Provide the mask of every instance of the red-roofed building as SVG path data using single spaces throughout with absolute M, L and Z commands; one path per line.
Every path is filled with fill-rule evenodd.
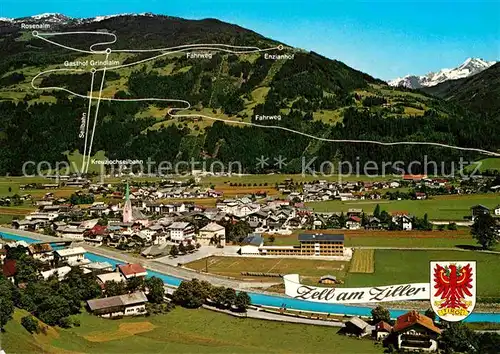
M 437 338 L 440 334 L 441 330 L 435 326 L 432 319 L 415 311 L 411 311 L 398 317 L 394 326 L 393 331 L 398 349 L 424 351 L 436 351 L 438 348 Z
M 121 274 L 128 280 L 135 277 L 144 277 L 147 275 L 147 271 L 142 265 L 138 264 L 126 264 L 124 265 L 119 265 L 118 268 Z
M 13 282 L 14 282 L 14 277 L 17 273 L 17 271 L 16 260 L 10 259 L 6 259 L 3 264 L 2 268 L 2 272 L 5 277 L 9 280 Z
M 410 174 L 406 174 L 404 175 L 403 176 L 403 180 L 410 181 L 420 181 L 427 178 L 427 175 L 423 174 L 414 174 L 416 175 Z
M 346 223 L 346 227 L 350 230 L 356 230 L 361 228 L 361 218 L 357 216 L 350 216 Z
M 388 324 L 388 323 L 384 321 L 381 321 L 375 325 L 374 336 L 377 340 L 382 340 L 389 336 L 389 335 L 392 331 L 392 326 Z

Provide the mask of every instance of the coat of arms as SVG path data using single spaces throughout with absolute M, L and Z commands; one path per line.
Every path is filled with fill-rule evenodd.
M 442 262 L 430 262 L 431 304 L 432 308 L 441 319 L 453 322 L 460 321 L 469 316 L 475 306 L 476 298 L 476 261 L 457 262 L 451 261 L 444 261 Z

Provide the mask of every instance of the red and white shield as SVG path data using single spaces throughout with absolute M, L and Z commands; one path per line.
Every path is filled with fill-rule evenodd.
M 452 322 L 461 321 L 470 315 L 475 307 L 476 299 L 476 261 L 438 261 L 436 262 L 430 262 L 430 287 L 431 295 L 430 300 L 432 308 L 441 319 Z

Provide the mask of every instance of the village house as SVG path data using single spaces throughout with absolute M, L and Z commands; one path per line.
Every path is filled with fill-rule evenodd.
M 214 222 L 211 222 L 204 227 L 199 230 L 199 236 L 197 237 L 197 241 L 200 245 L 205 246 L 212 244 L 216 245 L 220 245 L 221 247 L 225 247 L 225 227 L 222 226 Z
M 125 277 L 119 272 L 111 272 L 107 273 L 99 274 L 97 276 L 97 281 L 99 285 L 100 285 L 102 289 L 105 289 L 105 286 L 106 282 L 110 281 L 119 282 L 123 282 L 125 281 Z
M 101 317 L 110 318 L 126 316 L 142 315 L 146 313 L 145 305 L 148 301 L 146 295 L 141 291 L 140 291 L 129 294 L 98 299 L 88 300 L 87 303 L 89 308 L 92 313 Z
M 81 266 L 82 269 L 87 270 L 88 270 L 93 273 L 97 273 L 99 274 L 103 272 L 105 272 L 112 271 L 113 267 L 110 263 L 106 262 L 92 262 Z
M 60 228 L 58 228 L 57 233 L 60 237 L 77 241 L 83 241 L 84 239 L 84 234 L 86 230 L 86 229 L 79 226 L 72 225 L 68 225 Z
M 497 205 L 494 210 L 494 215 L 496 216 L 500 216 L 500 205 Z
M 346 222 L 346 225 L 347 229 L 352 230 L 357 230 L 361 228 L 361 218 L 357 216 L 350 216 Z
M 356 316 L 350 318 L 346 323 L 345 321 L 345 325 L 340 331 L 339 329 L 339 333 L 353 336 L 362 337 L 368 335 L 371 331 L 371 326 L 366 322 Z
M 194 234 L 194 227 L 190 223 L 186 222 L 175 222 L 166 228 L 169 233 L 170 239 L 174 242 L 179 243 L 193 240 Z
M 39 261 L 44 263 L 53 261 L 54 259 L 53 249 L 49 243 L 33 243 L 28 246 L 28 251 L 32 258 Z
M 45 271 L 40 272 L 40 273 L 44 280 L 48 279 L 52 276 L 56 276 L 59 281 L 63 281 L 70 272 L 72 268 L 68 266 L 62 266 L 64 267 L 55 268 Z
M 143 278 L 147 275 L 147 271 L 142 265 L 135 263 L 131 264 L 118 265 L 118 270 L 123 276 L 126 280 L 137 277 L 143 277 Z
M 57 250 L 54 253 L 55 259 L 57 264 L 61 264 L 66 263 L 71 266 L 84 264 L 89 262 L 85 259 L 85 255 L 86 251 L 83 247 L 76 247 L 74 248 L 68 248 Z
M 472 217 L 472 221 L 475 221 L 475 218 L 480 215 L 483 215 L 490 214 L 490 209 L 483 205 L 479 204 L 472 207 L 471 208 Z
M 400 228 L 405 231 L 411 231 L 412 229 L 412 221 L 410 217 L 406 211 L 396 211 L 391 213 L 392 221 L 394 224 L 399 225 Z
M 392 331 L 395 337 L 396 347 L 401 350 L 418 351 L 426 351 L 430 352 L 438 349 L 437 337 L 441 334 L 441 330 L 435 326 L 432 319 L 419 313 L 416 311 L 411 311 L 398 317 Z
M 381 341 L 388 337 L 392 331 L 392 326 L 388 324 L 388 323 L 384 321 L 379 321 L 375 326 L 373 333 L 374 338 L 378 341 Z

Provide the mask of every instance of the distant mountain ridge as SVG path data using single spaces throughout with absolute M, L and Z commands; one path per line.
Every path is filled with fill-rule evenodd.
M 500 100 L 497 98 L 500 97 L 500 61 L 487 69 L 471 77 L 447 81 L 432 87 L 424 87 L 421 90 L 427 93 L 446 100 L 472 111 L 487 113 L 493 115 L 500 115 Z
M 36 23 L 40 22 L 63 25 L 69 25 L 82 24 L 92 22 L 98 22 L 112 18 L 116 17 L 135 16 L 141 16 L 150 17 L 155 16 L 151 13 L 141 13 L 139 14 L 127 13 L 111 15 L 98 16 L 89 18 L 74 18 L 58 13 L 44 13 L 28 17 L 14 18 L 6 18 L 0 17 L 0 22 L 21 23 L 21 22 Z
M 478 58 L 468 58 L 467 60 L 457 67 L 452 69 L 443 69 L 437 72 L 431 72 L 425 75 L 420 76 L 414 75 L 408 75 L 402 78 L 397 78 L 388 82 L 389 85 L 395 87 L 402 87 L 414 89 L 425 87 L 431 87 L 449 80 L 455 80 L 469 77 L 477 74 L 497 63 L 494 61 L 488 61 Z

